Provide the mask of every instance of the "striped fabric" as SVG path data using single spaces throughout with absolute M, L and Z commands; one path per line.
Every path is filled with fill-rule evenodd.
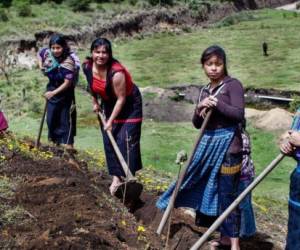
M 235 129 L 233 126 L 229 128 L 225 128 L 213 130 L 209 130 L 205 132 L 197 148 L 182 184 L 179 190 L 177 198 L 175 203 L 175 207 L 190 207 L 207 215 L 214 216 L 218 214 L 218 183 L 217 179 L 219 171 L 225 155 L 228 149 L 233 137 Z M 175 181 L 164 194 L 159 199 L 155 205 L 160 209 L 165 209 L 174 190 L 175 186 Z
M 300 148 L 297 147 L 294 154 L 295 158 L 297 161 L 297 166 L 291 175 L 290 182 L 289 207 L 288 230 L 287 239 L 286 250 L 300 250 Z M 298 108 L 294 118 L 293 123 L 291 129 L 300 132 L 300 108 Z

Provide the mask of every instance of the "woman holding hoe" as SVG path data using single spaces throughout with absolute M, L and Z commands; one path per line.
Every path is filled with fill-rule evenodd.
M 66 149 L 73 149 L 74 137 L 76 134 L 76 120 L 75 97 L 74 89 L 79 69 L 78 66 L 78 58 L 71 52 L 66 40 L 62 35 L 55 34 L 50 37 L 49 48 L 43 48 L 38 55 L 39 66 L 43 73 L 48 77 L 49 81 L 46 88 L 46 92 L 44 95 L 47 100 L 47 114 L 48 136 L 49 140 L 58 145 L 62 145 L 66 147 Z
M 297 166 L 296 167 L 291 175 L 290 182 L 289 210 L 288 229 L 287 239 L 286 246 L 286 250 L 296 250 L 300 249 L 300 131 L 300 107 L 296 113 L 292 127 L 293 130 L 288 131 L 288 135 L 286 139 L 282 143 L 280 147 L 282 152 L 287 155 L 294 157 L 297 162 Z
M 93 110 L 98 113 L 100 109 L 98 102 L 98 97 L 101 97 L 103 110 L 106 118 L 106 123 L 102 129 L 104 131 L 110 130 L 120 150 L 123 157 L 127 163 L 133 175 L 142 167 L 140 148 L 140 142 L 142 118 L 142 99 L 138 88 L 133 82 L 131 76 L 125 67 L 112 56 L 112 49 L 110 41 L 104 38 L 97 38 L 92 42 L 90 51 L 92 56 L 86 60 L 83 65 L 83 70 L 86 76 L 89 90 L 92 94 Z M 113 179 L 109 189 L 113 196 L 123 181 L 123 177 L 127 175 L 123 170 L 109 139 L 107 133 L 103 133 L 103 140 L 109 174 L 113 176 Z
M 212 109 L 212 113 L 204 134 L 202 138 L 198 144 L 179 191 L 175 203 L 175 207 L 189 207 L 195 209 L 197 214 L 197 219 L 200 223 L 205 224 L 210 221 L 210 217 L 215 217 L 222 213 L 234 200 L 237 196 L 242 160 L 242 140 L 239 125 L 244 119 L 244 91 L 240 82 L 236 79 L 232 78 L 228 75 L 226 61 L 226 55 L 223 49 L 218 46 L 212 46 L 203 51 L 201 58 L 202 67 L 209 80 L 209 84 L 205 87 L 201 89 L 197 106 L 196 107 L 193 119 L 193 123 L 196 128 L 200 128 L 208 111 Z M 231 250 L 240 250 L 239 241 L 240 211 L 236 208 L 227 218 L 220 227 L 220 231 L 221 235 L 220 239 L 210 242 L 211 249 L 215 249 L 219 246 L 227 245 L 231 247 Z M 174 183 L 160 198 L 157 203 L 158 208 L 163 209 L 167 207 L 169 199 L 174 189 Z

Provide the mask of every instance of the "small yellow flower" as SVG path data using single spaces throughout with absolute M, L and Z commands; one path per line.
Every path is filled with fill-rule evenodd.
M 126 221 L 124 220 L 122 220 L 121 223 L 123 226 L 126 226 Z
M 138 226 L 138 227 L 137 231 L 140 232 L 145 232 L 145 228 L 142 226 Z

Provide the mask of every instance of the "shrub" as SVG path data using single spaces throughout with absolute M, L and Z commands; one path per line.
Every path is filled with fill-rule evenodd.
M 0 9 L 0 21 L 3 22 L 7 22 L 9 20 L 6 10 L 5 10 L 1 8 Z
M 82 11 L 82 12 L 90 10 L 90 6 L 89 6 L 92 1 L 90 0 L 68 0 L 67 2 L 69 6 L 70 6 L 73 11 L 78 12 L 78 11 Z
M 291 112 L 295 112 L 300 106 L 300 96 L 298 95 L 293 95 L 292 97 L 293 101 L 292 102 L 291 101 L 289 105 L 289 109 Z
M 138 0 L 129 0 L 129 4 L 135 6 L 137 4 Z
M 296 5 L 296 9 L 300 9 L 300 3 L 299 1 Z
M 174 0 L 148 0 L 149 4 L 153 6 L 158 5 L 166 6 L 167 5 L 172 6 L 174 2 L 172 1 Z
M 0 0 L 0 5 L 5 8 L 9 8 L 12 4 L 12 0 Z
M 18 15 L 22 17 L 28 17 L 33 15 L 31 7 L 29 0 L 23 0 L 25 1 L 19 0 L 14 0 L 12 4 L 16 6 L 18 11 Z

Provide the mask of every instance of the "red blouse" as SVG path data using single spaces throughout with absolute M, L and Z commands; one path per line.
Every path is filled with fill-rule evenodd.
M 133 82 L 130 74 L 124 66 L 118 62 L 114 62 L 111 69 L 114 73 L 118 72 L 122 72 L 125 76 L 126 88 L 126 96 L 127 96 L 131 95 L 133 88 Z M 106 80 L 104 80 L 97 78 L 94 76 L 93 76 L 91 88 L 94 93 L 98 93 L 104 100 L 109 100 L 109 97 L 106 92 Z M 91 64 L 88 66 L 92 67 L 92 63 L 88 63 Z
M 106 80 L 100 79 L 93 76 L 92 89 L 93 92 L 100 94 L 101 98 L 106 99 L 104 100 L 108 100 L 108 97 L 106 93 Z

